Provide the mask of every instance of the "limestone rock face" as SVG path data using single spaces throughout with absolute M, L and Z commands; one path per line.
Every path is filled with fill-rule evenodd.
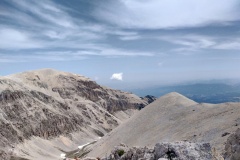
M 95 82 L 83 76 L 49 69 L 44 69 L 42 70 L 34 71 L 17 74 L 4 77 L 0 77 L 0 136 L 0 150 L 10 150 L 14 145 L 22 142 L 27 139 L 29 139 L 33 136 L 40 137 L 44 139 L 50 139 L 62 135 L 71 136 L 70 134 L 74 132 L 80 132 L 93 133 L 101 137 L 106 133 L 110 131 L 122 122 L 114 116 L 113 113 L 130 109 L 137 109 L 141 106 L 147 105 L 148 103 L 135 95 L 129 93 L 100 86 Z
M 209 143 L 194 143 L 184 142 L 180 141 L 182 142 L 168 143 L 157 143 L 154 148 L 155 149 L 146 148 L 148 147 L 140 148 L 134 147 L 130 148 L 123 144 L 114 148 L 114 149 L 108 157 L 102 159 L 107 160 L 169 160 L 167 159 L 174 160 L 211 160 L 212 158 L 211 147 Z
M 174 160 L 184 160 L 188 159 L 195 160 L 208 160 L 212 159 L 211 148 L 210 144 L 208 143 L 196 143 L 184 142 L 180 141 L 182 142 L 168 143 L 160 143 L 156 144 L 154 148 L 155 152 L 156 159 L 162 158 L 166 158 L 170 159 L 170 157 Z
M 224 156 L 226 160 L 239 160 L 240 158 L 240 128 L 238 128 L 236 132 L 234 134 L 230 135 L 225 146 L 225 152 Z

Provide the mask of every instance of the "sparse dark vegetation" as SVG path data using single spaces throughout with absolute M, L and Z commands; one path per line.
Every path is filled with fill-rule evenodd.
M 120 158 L 125 152 L 125 151 L 121 149 L 117 151 L 117 152 Z

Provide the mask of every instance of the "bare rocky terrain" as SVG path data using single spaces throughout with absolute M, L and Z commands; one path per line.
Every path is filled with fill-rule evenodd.
M 86 157 L 95 157 L 86 159 L 95 159 L 100 156 L 103 159 L 138 159 L 153 160 L 158 159 L 167 160 L 171 154 L 172 159 L 180 160 L 185 159 L 206 159 L 222 160 L 223 157 L 228 160 L 238 160 L 239 156 L 239 149 L 240 103 L 226 103 L 216 104 L 198 103 L 183 96 L 175 92 L 163 96 L 158 99 L 152 96 L 148 96 L 141 98 L 133 94 L 112 89 L 99 85 L 95 82 L 83 76 L 49 69 L 32 71 L 1 77 L 0 78 L 0 132 L 1 136 L 0 141 L 0 159 L 23 160 L 57 160 L 64 159 L 65 155 L 72 157 L 83 154 Z M 120 150 L 124 150 L 123 154 L 119 152 L 119 147 L 113 148 L 120 144 L 127 144 L 125 145 L 120 145 Z M 119 153 L 123 155 L 119 157 Z
M 87 155 L 95 157 L 98 156 L 103 158 L 109 156 L 114 147 L 122 143 L 130 147 L 153 147 L 158 142 L 164 142 L 173 143 L 177 141 L 186 141 L 196 143 L 210 143 L 211 146 L 214 153 L 219 154 L 221 158 L 225 151 L 225 145 L 229 136 L 239 128 L 240 124 L 240 103 L 229 103 L 215 104 L 197 103 L 177 93 L 173 92 L 161 97 L 134 115 L 128 120 L 106 135 L 98 142 L 89 148 L 89 149 L 93 150 Z M 239 147 L 239 140 L 236 140 L 235 148 L 229 144 L 234 143 L 230 141 L 227 149 L 231 152 L 235 153 L 236 147 Z M 236 136 L 231 139 L 233 140 L 237 139 Z
M 30 159 L 59 159 L 61 153 L 75 149 L 80 145 L 91 141 L 108 133 L 117 126 L 127 119 L 140 108 L 145 106 L 149 103 L 145 100 L 140 98 L 133 94 L 112 89 L 98 85 L 97 83 L 83 76 L 49 69 L 26 72 L 2 77 L 0 77 L 0 134 L 0 155 L 1 159 L 9 159 L 11 155 L 13 160 L 19 157 Z

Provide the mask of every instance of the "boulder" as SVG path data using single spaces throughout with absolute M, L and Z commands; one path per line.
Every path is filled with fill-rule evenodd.
M 233 134 L 232 134 L 229 136 L 225 146 L 225 151 L 224 156 L 225 160 L 240 160 L 240 128 L 238 128 L 236 132 Z
M 181 142 L 169 143 L 159 143 L 155 145 L 154 150 L 155 155 L 155 159 L 164 158 L 174 160 L 188 160 L 186 159 L 193 160 L 208 160 L 212 159 L 211 148 L 210 144 L 208 143 L 194 143 L 179 141 Z

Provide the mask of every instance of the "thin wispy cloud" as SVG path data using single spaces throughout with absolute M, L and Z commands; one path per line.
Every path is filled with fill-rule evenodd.
M 225 50 L 240 50 L 240 39 L 238 38 L 234 39 L 230 39 L 229 41 L 229 39 L 224 42 L 221 43 L 215 46 L 214 45 L 214 49 Z
M 235 37 L 229 38 L 231 37 L 221 36 L 215 36 L 217 35 L 212 36 L 200 35 L 194 35 L 191 34 L 187 35 L 178 35 L 157 37 L 157 39 L 158 39 L 169 42 L 170 43 L 179 45 L 180 47 L 175 48 L 169 51 L 178 52 L 190 52 L 194 53 L 196 51 L 200 51 L 204 49 L 208 49 L 227 50 L 239 50 L 240 48 L 240 39 Z
M 5 8 L 0 11 L 0 16 L 12 22 L 11 24 L 0 25 L 0 34 L 1 36 L 0 49 L 11 50 L 41 49 L 42 52 L 48 53 L 47 49 L 59 48 L 70 51 L 68 56 L 74 56 L 73 52 L 83 55 L 112 56 L 152 56 L 157 55 L 152 51 L 139 51 L 135 49 L 129 49 L 116 47 L 102 43 L 112 35 L 116 36 L 123 42 L 143 40 L 149 37 L 136 30 L 126 30 L 98 23 L 87 22 L 79 17 L 72 16 L 67 12 L 75 10 L 59 4 L 54 1 L 25 1 L 14 1 L 10 0 Z M 221 22 L 232 20 L 235 16 L 234 6 L 237 2 L 233 0 L 226 2 L 210 2 L 202 1 L 193 3 L 188 0 L 184 3 L 180 3 L 174 0 L 168 1 L 160 1 L 153 0 L 146 2 L 134 0 L 132 1 L 123 0 L 113 2 L 108 5 L 114 5 L 118 4 L 118 7 L 111 11 L 111 6 L 107 10 L 100 13 L 97 8 L 92 13 L 99 13 L 97 17 L 100 18 L 106 17 L 107 18 L 118 16 L 117 21 L 120 27 L 153 28 L 191 26 L 196 24 L 191 21 L 194 19 L 201 25 L 207 21 L 212 18 L 212 22 L 217 22 L 218 20 L 214 19 L 215 13 L 222 18 Z M 186 50 L 191 51 L 197 50 L 200 48 L 211 48 L 215 49 L 228 48 L 237 48 L 236 42 L 228 42 L 228 44 L 220 44 L 213 47 L 216 42 L 208 37 L 199 35 L 183 36 L 185 37 L 166 36 L 159 39 L 181 46 L 177 48 L 173 46 L 172 50 L 178 51 L 182 51 Z M 213 11 L 210 5 L 202 11 L 208 3 L 217 3 Z M 196 11 L 192 14 L 188 13 L 193 10 L 186 9 L 195 7 Z M 122 23 L 126 18 L 130 18 L 126 26 Z M 173 12 L 170 8 L 176 8 L 173 15 L 167 12 Z M 199 20 L 197 15 L 201 15 L 203 20 Z M 210 9 L 213 12 L 207 16 L 207 15 Z M 119 14 L 125 9 L 124 15 Z M 182 23 L 176 22 L 180 19 Z M 85 50 L 84 52 L 75 50 Z M 112 22 L 112 19 L 106 19 Z M 223 17 L 218 15 L 224 14 Z M 59 49 L 55 50 L 59 53 Z M 182 17 L 173 17 L 175 16 L 181 16 Z M 179 5 L 178 8 L 174 6 Z M 179 15 L 178 12 L 183 13 Z M 126 14 L 130 16 L 123 16 Z M 186 15 L 193 15 L 190 17 Z M 166 23 L 164 19 L 168 21 Z
M 125 41 L 136 40 L 141 38 L 142 37 L 138 35 L 134 35 L 132 36 L 124 36 L 120 37 L 120 39 Z
M 107 1 L 110 3 L 104 3 L 101 9 L 97 8 L 95 11 L 95 15 L 100 19 L 102 19 L 112 24 L 117 25 L 121 27 L 128 28 L 146 28 L 150 29 L 165 28 L 188 27 L 193 26 L 202 26 L 214 23 L 225 23 L 230 21 L 239 20 L 238 12 L 235 7 L 240 4 L 238 0 L 224 0 L 220 1 L 216 0 L 203 0 L 199 1 L 185 0 L 180 1 L 178 0 L 150 0 L 146 1 L 134 0 L 120 0 L 118 1 Z
M 0 62 L 5 63 L 14 63 L 21 62 L 19 63 L 26 62 L 34 62 L 49 61 L 49 62 L 53 61 L 57 62 L 58 61 L 72 61 L 88 59 L 85 56 L 76 54 L 72 54 L 68 52 L 46 52 L 48 53 L 43 52 L 45 53 L 40 53 L 22 54 L 24 53 L 18 54 L 0 54 Z M 69 56 L 70 55 L 72 56 Z
M 15 1 L 9 0 L 7 4 L 6 8 L 0 11 L 0 16 L 13 23 L 10 24 L 0 25 L 0 37 L 1 35 L 0 49 L 9 50 L 21 50 L 24 52 L 29 49 L 36 49 L 31 53 L 22 55 L 22 58 L 18 55 L 20 59 L 31 60 L 36 56 L 35 60 L 51 60 L 55 61 L 75 59 L 73 58 L 65 58 L 65 55 L 61 55 L 62 51 L 67 50 L 68 57 L 75 57 L 77 53 L 79 56 L 90 56 L 94 55 L 99 56 L 151 56 L 154 54 L 150 52 L 138 52 L 114 47 L 107 44 L 102 44 L 98 42 L 104 41 L 107 35 L 114 35 L 118 36 L 124 40 L 137 39 L 137 33 L 130 31 L 123 31 L 120 29 L 112 29 L 110 27 L 100 24 L 85 21 L 79 17 L 71 16 L 68 12 L 73 10 L 52 1 L 33 1 L 31 0 Z M 41 58 L 36 55 L 37 49 L 47 56 L 50 58 Z M 54 58 L 48 50 L 52 50 L 52 48 L 56 48 Z M 10 56 L 5 56 L 5 58 L 13 58 Z M 7 62 L 12 60 L 4 60 Z M 83 51 L 77 51 L 79 50 L 85 50 Z

